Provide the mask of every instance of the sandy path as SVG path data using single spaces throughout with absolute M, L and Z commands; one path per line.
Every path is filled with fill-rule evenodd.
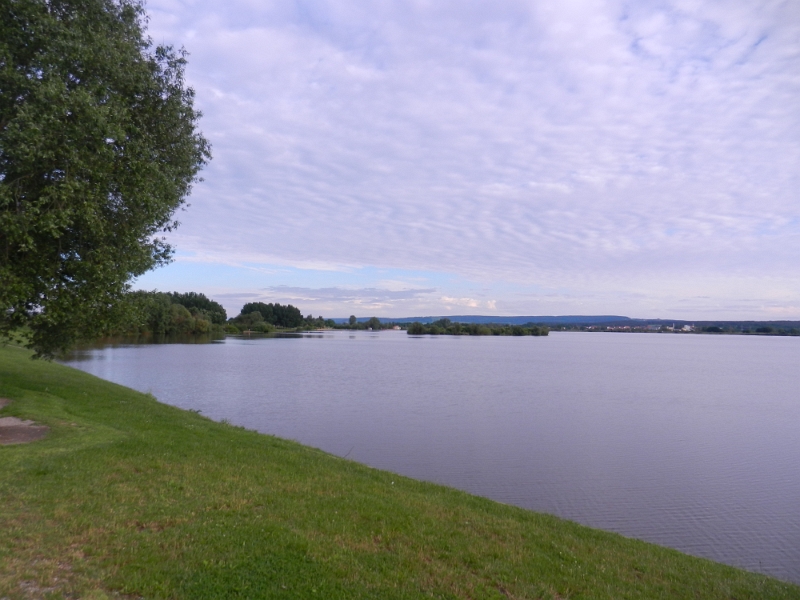
M 0 417 L 0 445 L 6 445 L 27 443 L 39 440 L 45 437 L 49 431 L 48 426 L 38 425 L 32 421 L 20 419 L 16 417 Z M 0 410 L 11 402 L 9 399 L 0 398 Z

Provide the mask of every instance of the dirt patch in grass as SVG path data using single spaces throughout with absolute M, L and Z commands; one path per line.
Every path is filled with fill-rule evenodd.
M 32 421 L 20 419 L 16 417 L 0 417 L 0 445 L 22 444 L 37 441 L 45 437 L 49 431 L 49 427 L 42 425 L 38 425 Z M 11 402 L 8 399 L 0 398 L 0 410 Z

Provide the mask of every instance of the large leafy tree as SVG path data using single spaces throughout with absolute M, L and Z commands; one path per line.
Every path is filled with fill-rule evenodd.
M 193 91 L 184 82 L 185 53 L 168 46 L 153 46 L 145 31 L 146 16 L 139 0 L 0 0 L 0 311 L 0 335 L 20 327 L 29 328 L 31 345 L 40 356 L 48 356 L 106 328 L 130 279 L 170 260 L 171 249 L 159 235 L 177 225 L 173 213 L 184 203 L 201 167 L 210 157 L 208 143 L 196 129 L 200 113 L 193 108 Z
M 261 318 L 267 323 L 280 327 L 298 327 L 302 325 L 304 321 L 301 311 L 297 308 L 290 304 L 284 305 L 277 303 L 272 303 L 266 304 L 262 302 L 252 302 L 244 305 L 239 316 L 242 317 L 252 313 L 258 312 Z
M 212 323 L 220 325 L 224 325 L 227 320 L 227 314 L 223 306 L 215 301 L 209 299 L 202 293 L 191 292 L 183 293 L 174 292 L 168 295 L 172 303 L 180 304 L 188 309 L 195 309 L 200 311 L 209 318 Z

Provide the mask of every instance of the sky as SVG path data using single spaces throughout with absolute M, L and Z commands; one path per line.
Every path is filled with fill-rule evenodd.
M 643 318 L 708 319 L 800 319 L 800 1 L 769 1 L 461 0 L 354 1 L 350 0 L 148 0 L 149 34 L 155 42 L 188 50 L 187 78 L 203 116 L 199 128 L 212 144 L 213 157 L 178 218 L 182 225 L 166 238 L 176 248 L 175 262 L 138 278 L 134 288 L 201 292 L 223 304 L 231 317 L 248 301 L 291 303 L 313 316 L 539 315 L 612 314 Z

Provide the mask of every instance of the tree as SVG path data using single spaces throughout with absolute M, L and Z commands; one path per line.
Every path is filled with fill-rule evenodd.
M 221 333 L 225 320 L 218 322 L 219 310 L 224 315 L 224 308 L 213 301 L 207 299 L 204 294 L 190 292 L 183 294 L 141 290 L 127 293 L 118 307 L 120 314 L 114 328 L 106 332 L 110 335 L 151 335 L 155 337 L 178 335 L 191 335 L 215 333 Z
M 353 315 L 352 314 L 349 318 L 349 324 L 350 326 L 354 326 L 357 322 L 357 318 Z
M 304 321 L 301 313 L 299 309 L 290 304 L 284 305 L 277 303 L 271 303 L 267 304 L 260 302 L 252 302 L 244 305 L 239 316 L 234 319 L 236 321 L 252 312 L 259 312 L 263 320 L 268 323 L 280 327 L 290 328 L 302 326 Z
M 183 306 L 189 309 L 197 309 L 214 324 L 221 325 L 225 324 L 227 320 L 227 314 L 223 306 L 214 301 L 209 299 L 202 293 L 191 292 L 183 293 L 174 292 L 169 295 L 172 302 Z
M 146 17 L 140 0 L 0 0 L 0 310 L 0 335 L 21 327 L 30 328 L 30 344 L 40 356 L 48 356 L 109 327 L 117 304 L 133 278 L 170 260 L 172 249 L 159 234 L 178 226 L 173 214 L 185 201 L 201 167 L 210 159 L 210 145 L 196 129 L 200 113 L 193 108 L 194 92 L 184 83 L 185 53 L 168 46 L 154 47 L 145 34 Z
M 407 333 L 411 335 L 421 335 L 427 333 L 424 325 L 418 322 L 414 322 L 407 328 Z

